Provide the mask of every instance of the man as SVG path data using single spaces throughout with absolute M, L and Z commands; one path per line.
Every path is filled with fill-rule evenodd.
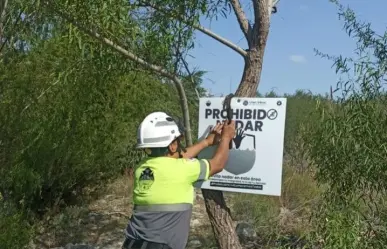
M 235 124 L 232 120 L 229 124 L 224 122 L 216 125 L 205 139 L 186 149 L 180 144 L 183 137 L 183 128 L 164 112 L 155 112 L 148 115 L 139 126 L 137 136 L 137 148 L 145 149 L 149 157 L 143 161 L 135 168 L 134 179 L 133 202 L 134 202 L 133 213 L 126 230 L 126 239 L 123 246 L 124 249 L 185 249 L 188 239 L 193 203 L 194 190 L 193 183 L 206 180 L 211 176 L 223 170 L 228 159 L 229 149 L 229 144 L 235 135 Z M 219 144 L 217 149 L 212 159 L 194 159 L 205 147 Z

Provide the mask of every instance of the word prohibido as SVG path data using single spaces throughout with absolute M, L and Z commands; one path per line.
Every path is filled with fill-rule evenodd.
M 263 122 L 261 121 L 267 117 L 267 112 L 262 109 L 232 109 L 232 119 L 235 120 L 236 126 L 237 129 L 241 129 L 251 131 L 262 131 Z M 205 111 L 205 119 L 209 119 L 209 118 L 217 120 L 218 123 L 222 120 L 227 119 L 227 110 L 214 109 L 207 108 Z

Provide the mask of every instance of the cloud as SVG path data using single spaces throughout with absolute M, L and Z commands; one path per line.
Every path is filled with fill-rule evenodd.
M 300 55 L 293 55 L 289 56 L 289 58 L 292 62 L 297 63 L 306 63 L 307 61 L 305 57 L 306 56 Z
M 299 6 L 300 10 L 303 11 L 308 11 L 309 9 L 310 8 L 306 5 L 303 5 L 303 4 Z

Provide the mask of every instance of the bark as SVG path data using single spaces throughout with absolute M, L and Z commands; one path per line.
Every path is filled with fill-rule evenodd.
M 259 84 L 259 80 L 261 76 L 263 62 L 264 50 L 258 49 L 260 50 L 255 49 L 248 51 L 248 55 L 245 59 L 245 63 L 242 77 L 241 82 L 235 94 L 236 96 L 243 97 L 256 97 L 256 92 Z
M 232 218 L 230 210 L 227 206 L 222 191 L 210 190 L 202 189 L 202 193 L 205 201 L 206 210 L 219 248 L 224 249 L 242 249 L 238 236 L 235 229 L 235 225 Z
M 245 62 L 242 78 L 235 95 L 241 97 L 255 97 L 258 86 L 260 81 L 263 63 L 263 59 L 270 26 L 270 20 L 272 4 L 272 0 L 253 0 L 253 5 L 255 17 L 255 21 L 252 32 L 251 37 L 249 37 L 249 49 L 245 58 L 244 56 Z
M 247 41 L 249 46 L 250 46 L 249 41 L 250 43 L 251 31 L 251 26 L 245 14 L 239 1 L 240 0 L 230 0 L 230 2 L 236 17 L 239 24 L 241 30 L 245 37 Z

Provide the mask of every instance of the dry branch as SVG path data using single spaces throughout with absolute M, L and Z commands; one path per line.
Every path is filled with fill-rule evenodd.
M 244 12 L 239 0 L 230 0 L 232 6 L 237 19 L 241 30 L 243 33 L 247 41 L 249 42 L 250 38 L 251 31 L 251 27 L 246 16 L 245 12 Z
M 167 11 L 160 8 L 156 5 L 151 3 L 141 3 L 140 7 L 149 7 L 155 10 L 156 11 L 158 11 L 168 17 L 171 18 L 175 19 L 189 25 L 193 28 L 212 38 L 226 46 L 230 48 L 241 55 L 242 57 L 246 57 L 247 53 L 246 51 L 232 42 L 227 39 L 204 27 L 198 24 L 190 23 L 182 17 L 170 10 Z

